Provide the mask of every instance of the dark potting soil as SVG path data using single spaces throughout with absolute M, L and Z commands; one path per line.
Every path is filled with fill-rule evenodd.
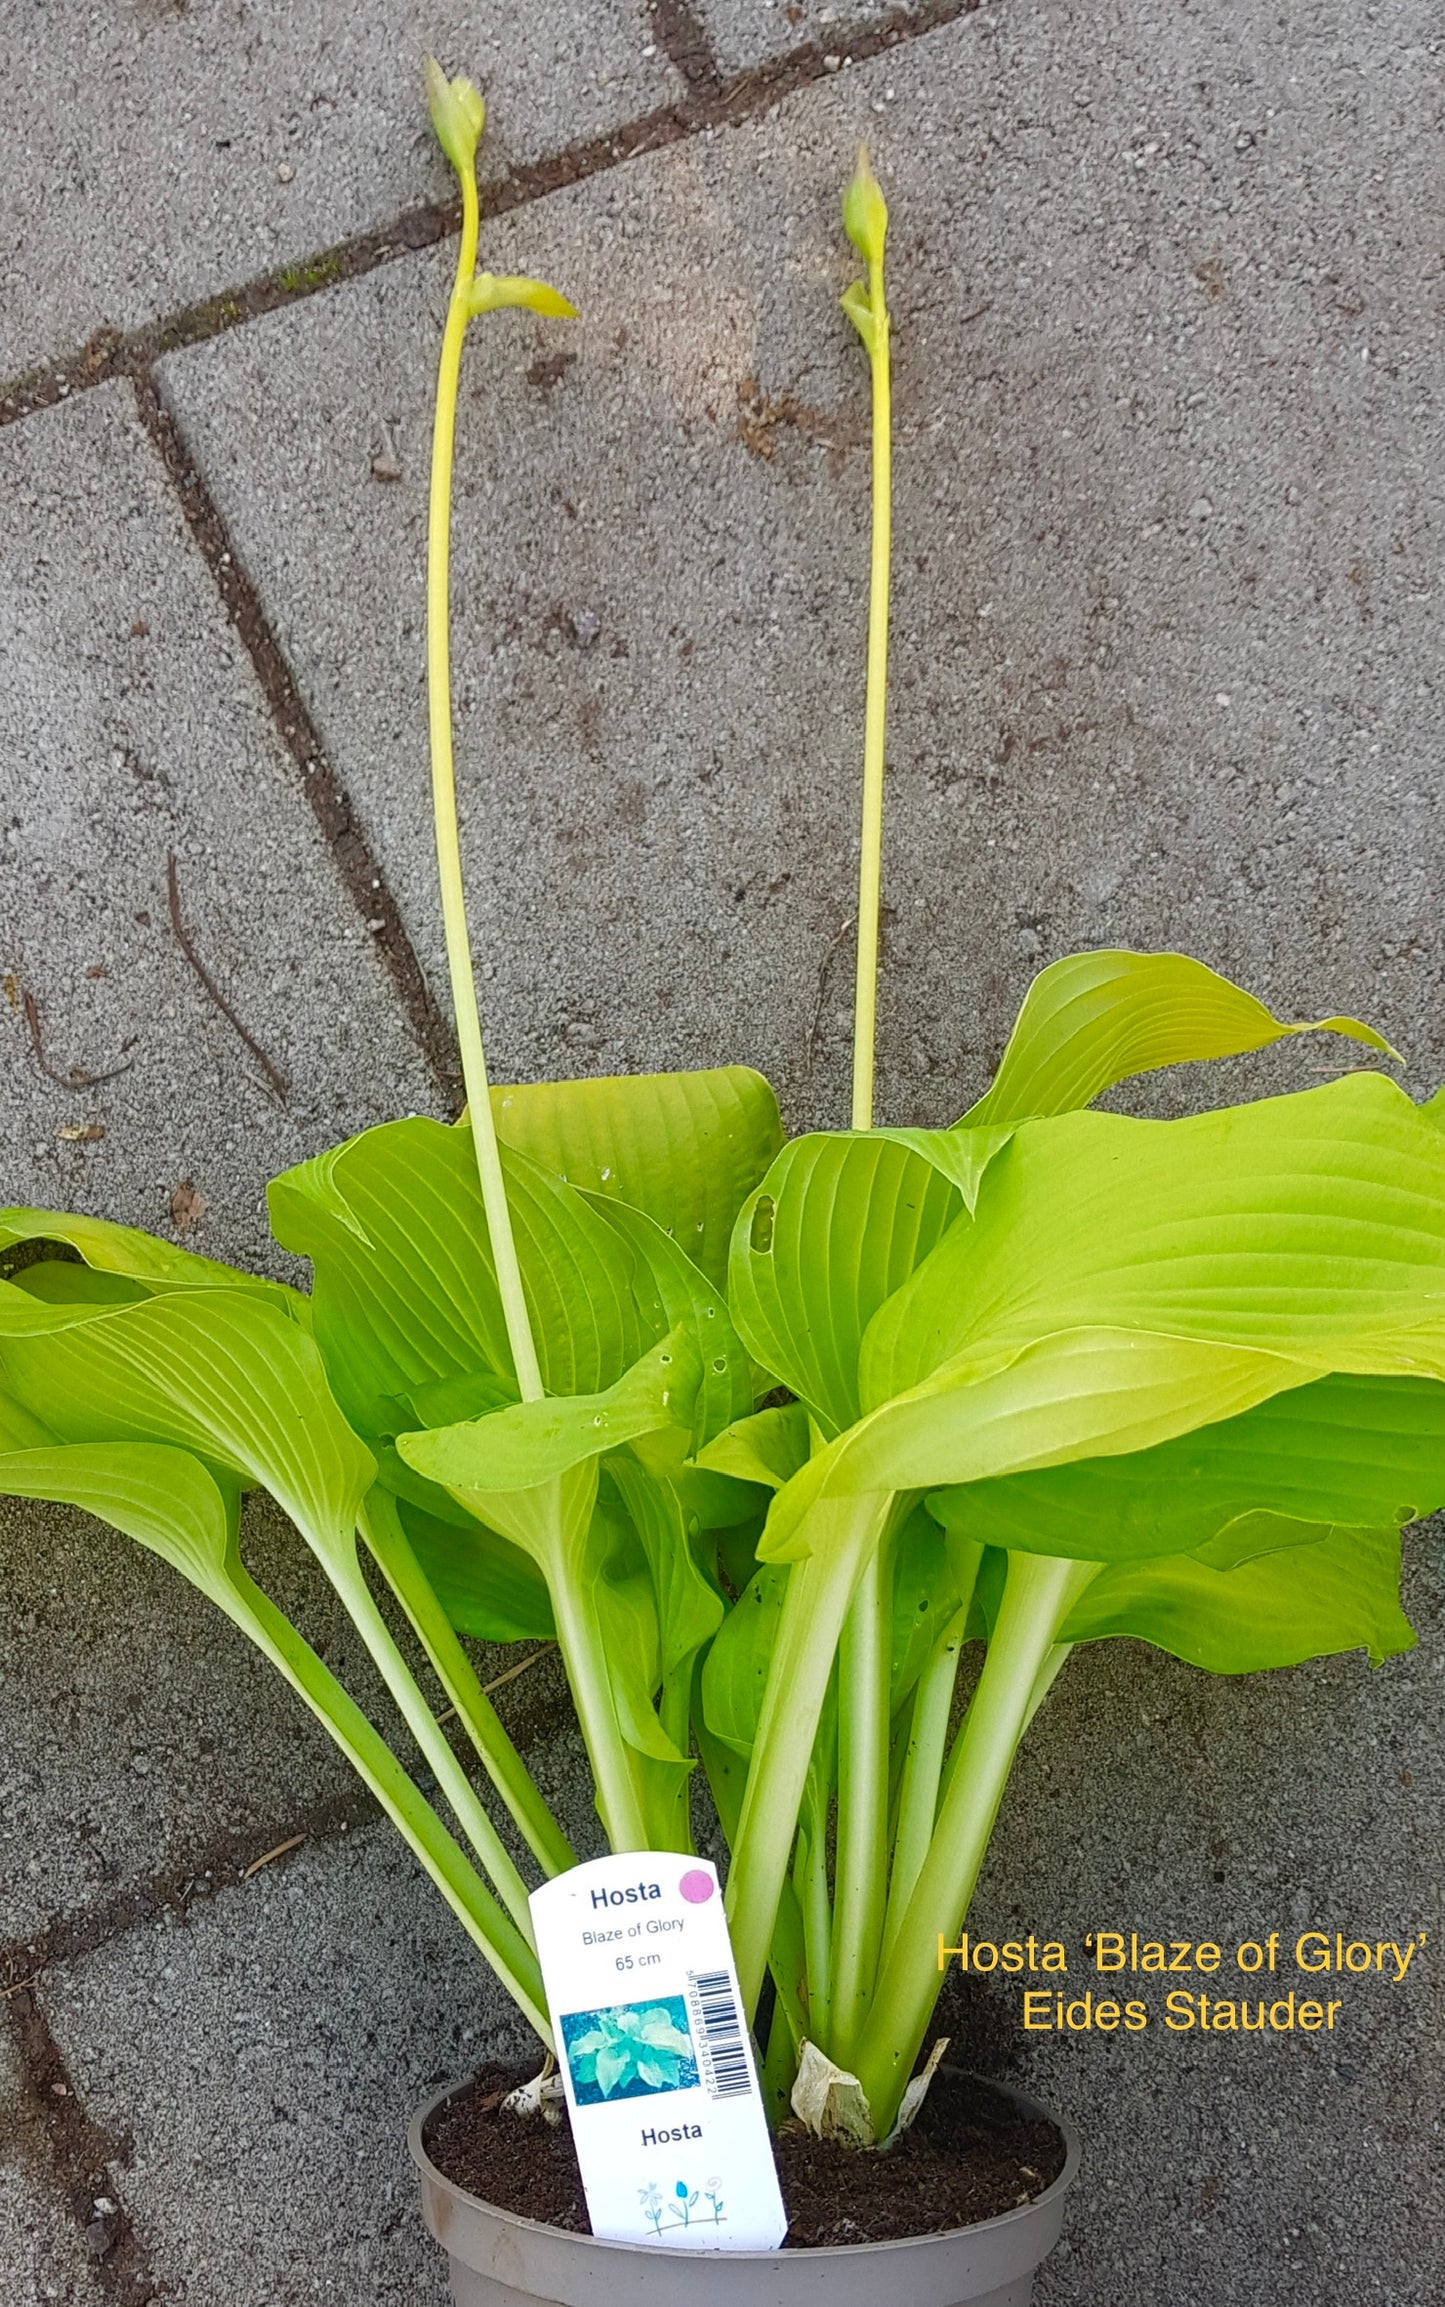
M 885 2155 L 863 2154 L 788 2127 L 773 2142 L 789 2223 L 785 2248 L 815 2248 L 903 2239 L 977 2223 L 1033 2200 L 1058 2176 L 1065 2160 L 1065 2141 L 1050 2122 L 1021 2116 L 1004 2096 L 976 2078 L 942 2072 L 936 2076 L 914 2127 Z M 501 2102 L 526 2076 L 489 2066 L 431 2117 L 424 2136 L 426 2152 L 445 2177 L 496 2207 L 580 2234 L 591 2231 L 570 2129 L 504 2113 Z

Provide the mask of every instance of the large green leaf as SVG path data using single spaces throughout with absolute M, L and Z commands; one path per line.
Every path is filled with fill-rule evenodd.
M 726 1298 L 655 1219 L 625 1203 L 589 1193 L 588 1203 L 623 1240 L 655 1292 L 668 1328 L 687 1324 L 694 1336 L 702 1368 L 694 1421 L 694 1439 L 703 1442 L 752 1409 L 752 1375 L 746 1350 L 731 1318 Z
M 1413 1646 L 1415 1637 L 1399 1606 L 1400 1539 L 1397 1532 L 1341 1531 L 1309 1544 L 1269 1553 L 1226 1571 L 1215 1570 L 1189 1555 L 1122 1563 L 1105 1568 L 1075 1605 L 1059 1637 L 1069 1643 L 1116 1635 L 1133 1635 L 1211 1672 L 1235 1674 L 1293 1665 L 1321 1656 L 1364 1647 L 1374 1663 Z
M 1142 954 L 1106 950 L 1069 955 L 1041 971 L 1029 989 L 990 1089 L 964 1117 L 972 1126 L 1001 1125 L 1084 1108 L 1106 1089 L 1134 1075 L 1183 1062 L 1214 1059 L 1261 1049 L 1287 1036 L 1327 1029 L 1345 1034 L 1388 1056 L 1396 1054 L 1374 1029 L 1350 1017 L 1330 1017 L 1311 1024 L 1289 1024 L 1276 1019 L 1259 1001 L 1198 961 L 1178 953 Z
M 261 1293 L 286 1306 L 296 1319 L 306 1320 L 306 1301 L 287 1286 L 266 1280 L 163 1241 L 143 1231 L 96 1218 L 17 1205 L 0 1210 L 0 1253 L 24 1243 L 55 1243 L 77 1251 L 87 1269 L 128 1280 L 147 1292 L 230 1287 Z
M 1445 1374 L 1445 1141 L 1400 1091 L 1378 1075 L 1360 1073 L 1301 1094 L 1164 1123 L 1082 1112 L 1022 1125 L 986 1172 L 973 1222 L 959 1222 L 873 1319 L 860 1359 L 864 1403 L 886 1402 L 964 1354 L 972 1361 L 1073 1328 L 1109 1326 L 1245 1346 L 1339 1370 Z
M 681 1502 L 669 1484 L 653 1479 L 633 1455 L 623 1450 L 608 1460 L 606 1469 L 639 1538 L 652 1582 L 659 1628 L 661 1673 L 664 1678 L 686 1672 L 690 1681 L 691 1660 L 718 1630 L 724 1615 L 722 1602 L 699 1569 L 690 1544 Z
M 240 1563 L 235 1534 L 240 1491 L 235 1481 L 221 1482 L 194 1454 L 156 1443 L 111 1441 L 54 1445 L 0 1454 L 0 1494 L 72 1505 L 93 1514 L 154 1552 L 234 1616 L 232 1585 Z
M 998 1548 L 1110 1561 L 1196 1551 L 1242 1520 L 1261 1513 L 1290 1518 L 1303 1540 L 1319 1524 L 1371 1529 L 1406 1523 L 1445 1505 L 1445 1386 L 1434 1380 L 1332 1376 L 1271 1398 L 1236 1418 L 1201 1428 L 1149 1449 L 933 1492 L 927 1508 L 943 1526 Z
M 412 1422 L 404 1405 L 418 1387 L 487 1374 L 514 1382 L 471 1138 L 466 1132 L 415 1117 L 378 1127 L 273 1181 L 268 1195 L 274 1232 L 285 1246 L 312 1261 L 314 1324 L 336 1397 L 360 1433 L 393 1434 Z M 649 1283 L 640 1305 L 634 1285 L 635 1260 L 579 1193 L 521 1154 L 506 1150 L 502 1159 L 523 1279 L 545 1383 L 553 1394 L 593 1392 L 613 1383 L 665 1326 Z
M 707 1729 L 734 1754 L 751 1755 L 788 1582 L 787 1568 L 768 1565 L 761 1567 L 727 1615 L 702 1665 L 701 1702 Z
M 246 1484 L 264 1484 L 318 1547 L 352 1553 L 357 1508 L 375 1473 L 373 1460 L 342 1419 L 328 1388 L 316 1344 L 273 1300 L 259 1293 L 228 1289 L 175 1291 L 133 1303 L 98 1307 L 43 1304 L 11 1285 L 0 1285 L 0 1383 L 26 1409 L 64 1441 L 176 1443 Z
M 0 1451 L 10 1452 L 48 1446 L 56 1442 L 57 1437 L 53 1430 L 18 1402 L 4 1388 L 0 1386 Z
M 1087 1458 L 1145 1450 L 1192 1428 L 1235 1416 L 1271 1395 L 1321 1375 L 1319 1364 L 1246 1348 L 1141 1331 L 1079 1328 L 985 1357 L 958 1356 L 913 1388 L 878 1407 L 816 1456 L 775 1495 L 759 1549 L 762 1560 L 795 1560 L 815 1545 L 813 1512 L 823 1501 L 976 1482 Z
M 890 1677 L 890 1709 L 894 1714 L 913 1690 L 943 1632 L 960 1608 L 961 1598 L 950 1560 L 950 1552 L 937 1523 L 920 1505 L 908 1516 L 894 1541 L 891 1586 L 892 1623 Z
M 776 1491 L 806 1464 L 810 1450 L 809 1416 L 801 1401 L 769 1406 L 738 1420 L 697 1453 L 699 1466 L 739 1480 Z
M 690 1432 L 703 1372 L 693 1333 L 680 1325 L 607 1389 L 588 1395 L 566 1395 L 513 1404 L 476 1420 L 398 1435 L 397 1447 L 406 1464 L 449 1491 L 515 1491 L 531 1489 L 588 1459 L 599 1457 L 640 1436 L 672 1424 Z
M 534 1562 L 516 1545 L 457 1508 L 457 1520 L 444 1519 L 403 1497 L 397 1502 L 403 1528 L 450 1623 L 458 1632 L 490 1642 L 551 1639 L 555 1626 L 546 1584 Z
M 934 1247 L 963 1206 L 958 1189 L 918 1152 L 879 1135 L 842 1133 L 805 1137 L 788 1144 L 742 1213 L 733 1240 L 728 1291 L 734 1319 L 750 1353 L 803 1400 L 829 1436 L 851 1425 L 859 1414 L 858 1349 L 870 1319 Z
M 783 1141 L 775 1094 L 762 1076 L 745 1067 L 702 1071 L 500 1087 L 492 1092 L 493 1118 L 502 1141 L 581 1189 L 617 1198 L 648 1215 L 672 1237 L 717 1288 L 726 1280 L 728 1243 L 738 1209 L 761 1178 Z

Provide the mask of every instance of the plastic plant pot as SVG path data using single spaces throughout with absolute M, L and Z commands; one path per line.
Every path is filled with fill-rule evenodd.
M 1077 2174 L 1081 2149 L 1074 2127 L 1016 2088 L 991 2082 L 1021 2113 L 1053 2122 L 1066 2143 L 1064 2167 L 1046 2191 L 1029 2204 L 967 2227 L 884 2243 L 773 2252 L 697 2252 L 599 2240 L 499 2210 L 451 2182 L 433 2165 L 423 2145 L 424 2127 L 453 2092 L 444 2089 L 417 2111 L 409 2127 L 409 2146 L 420 2173 L 425 2224 L 448 2255 L 454 2307 L 610 2307 L 624 2299 L 629 2307 L 821 2307 L 957 2307 L 1031 2307 L 1035 2271 L 1059 2238 L 1066 2196 Z

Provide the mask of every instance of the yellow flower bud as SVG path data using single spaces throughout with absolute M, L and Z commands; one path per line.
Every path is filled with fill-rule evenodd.
M 479 90 L 465 75 L 450 81 L 434 58 L 427 57 L 425 70 L 428 102 L 432 124 L 441 148 L 459 175 L 467 176 L 474 172 L 476 150 L 484 127 L 485 107 Z
M 870 266 L 882 261 L 888 221 L 888 212 L 881 189 L 871 168 L 866 147 L 860 146 L 855 173 L 843 197 L 843 222 L 848 238 Z

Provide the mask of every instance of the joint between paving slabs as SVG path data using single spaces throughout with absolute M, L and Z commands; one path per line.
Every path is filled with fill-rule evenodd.
M 50 2163 L 33 2175 L 63 2198 L 81 2233 L 101 2297 L 128 2307 L 145 2307 L 160 2296 L 146 2245 L 126 2209 L 117 2175 L 130 2161 L 130 2138 L 105 2131 L 87 2112 L 67 2069 L 35 1986 L 14 1991 L 3 2005 L 14 2040 L 28 2098 L 47 2143 Z
M 276 728 L 298 770 L 301 786 L 346 890 L 388 970 L 396 994 L 443 1098 L 454 1108 L 461 1097 L 459 1064 L 452 1029 L 434 1000 L 378 860 L 357 821 L 344 786 L 331 763 L 301 691 L 153 371 L 142 365 L 130 376 L 139 415 L 180 502 L 185 520 L 217 587 L 229 619 L 245 647 Z
M 166 1877 L 131 1886 L 89 1913 L 59 1918 L 36 1937 L 0 1947 L 0 2023 L 10 2028 L 28 2102 L 46 2144 L 45 2156 L 30 2155 L 35 2181 L 63 2201 L 80 2232 L 101 2296 L 119 2307 L 145 2307 L 162 2296 L 146 2245 L 126 2207 L 120 2175 L 130 2162 L 131 2138 L 106 2131 L 87 2111 L 49 2023 L 42 1997 L 44 1974 L 53 1966 L 90 1954 L 167 1913 L 183 1923 L 195 1901 L 239 1886 L 265 1866 L 283 1860 L 308 1843 L 332 1842 L 380 1818 L 376 1807 L 361 1790 L 318 1805 L 279 1839 L 274 1828 L 245 1836 L 231 1834 Z
M 655 41 L 680 75 L 691 95 L 707 100 L 717 97 L 724 82 L 710 39 L 694 8 L 685 0 L 650 0 L 649 12 Z
M 62 2197 L 81 2231 L 103 2297 L 121 2307 L 144 2307 L 161 2297 L 145 2245 L 127 2212 L 117 2172 L 126 2169 L 132 2148 L 128 2136 L 107 2134 L 86 2111 L 47 2018 L 41 1996 L 46 1970 L 94 1953 L 137 1928 L 156 1924 L 165 1914 L 184 1924 L 193 1905 L 236 1889 L 310 1845 L 338 1843 L 354 1831 L 381 1823 L 380 1807 L 360 1787 L 327 1799 L 279 1827 L 227 1834 L 169 1874 L 128 1886 L 87 1913 L 60 1917 L 33 1937 L 0 1945 L 0 2023 L 11 2029 L 28 2099 L 47 2143 L 48 2160 L 34 2176 Z M 493 1691 L 525 1674 L 529 1695 L 511 1721 L 513 1734 L 525 1747 L 546 1726 L 554 1693 L 545 1674 L 534 1679 L 526 1670 L 555 1655 L 548 1644 L 485 1686 Z M 424 1772 L 416 1782 L 430 1796 L 436 1788 Z
M 87 1956 L 166 1913 L 184 1921 L 192 1906 L 258 1875 L 264 1867 L 290 1858 L 301 1846 L 331 1844 L 381 1820 L 382 1814 L 373 1797 L 359 1784 L 319 1800 L 282 1821 L 224 1833 L 165 1872 L 125 1886 L 79 1914 L 59 1916 L 38 1934 L 0 1943 L 0 2008 L 39 1982 L 48 1968 Z M 545 1643 L 483 1685 L 490 1695 L 509 1685 L 508 1732 L 524 1753 L 554 1727 L 560 1686 L 555 1646 Z M 424 1767 L 413 1773 L 417 1787 L 431 1800 L 437 1791 L 434 1779 Z M 464 1768 L 476 1771 L 459 1733 L 452 1740 Z
M 988 0 L 920 0 L 860 26 L 830 25 L 826 42 L 817 38 L 724 80 L 689 0 L 651 0 L 651 20 L 657 42 L 685 84 L 682 97 L 594 138 L 579 141 L 481 188 L 482 216 L 496 217 L 696 134 L 744 125 L 785 98 L 845 68 L 935 32 L 981 10 Z M 389 222 L 128 332 L 103 326 L 77 352 L 40 365 L 0 387 L 0 428 L 114 378 L 147 376 L 159 360 L 449 238 L 459 227 L 455 203 L 420 205 Z

